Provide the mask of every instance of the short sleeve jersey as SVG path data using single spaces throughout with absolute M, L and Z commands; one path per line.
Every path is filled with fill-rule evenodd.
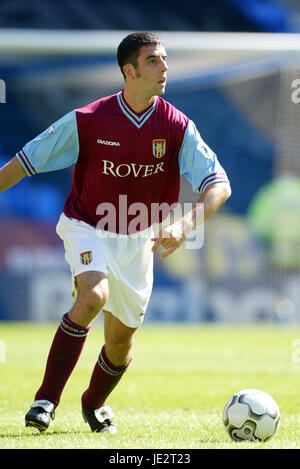
M 173 208 L 178 201 L 180 186 L 180 175 L 184 175 L 191 184 L 194 191 L 201 193 L 211 183 L 229 181 L 214 152 L 203 141 L 193 122 L 184 114 L 161 97 L 155 97 L 151 105 L 141 113 L 136 113 L 125 100 L 123 91 L 91 103 L 84 107 L 71 111 L 26 145 L 17 155 L 28 176 L 41 172 L 52 171 L 73 166 L 71 191 L 65 203 L 64 210 L 65 215 L 85 222 L 95 227 L 104 220 L 109 210 L 113 208 L 115 222 L 111 225 L 100 225 L 104 229 L 128 235 L 130 222 L 142 210 L 144 215 L 137 230 L 144 229 L 155 222 L 159 222 L 168 214 L 169 210 L 160 210 L 161 206 Z

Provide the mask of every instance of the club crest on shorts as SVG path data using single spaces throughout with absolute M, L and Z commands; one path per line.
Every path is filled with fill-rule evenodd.
M 157 158 L 161 158 L 165 154 L 166 150 L 166 140 L 164 139 L 153 139 L 152 142 L 152 151 L 153 155 Z
M 80 260 L 81 264 L 85 265 L 89 265 L 92 261 L 93 260 L 92 251 L 85 251 L 87 252 L 80 253 Z

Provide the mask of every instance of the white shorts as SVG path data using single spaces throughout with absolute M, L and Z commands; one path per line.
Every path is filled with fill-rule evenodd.
M 62 214 L 56 228 L 57 233 L 64 243 L 66 260 L 70 266 L 72 277 L 72 292 L 75 292 L 75 278 L 78 274 L 89 271 L 99 271 L 107 275 L 109 287 L 109 299 L 104 308 L 115 316 L 124 324 L 129 327 L 136 328 L 140 326 L 143 321 L 153 286 L 153 254 L 151 250 L 153 243 L 151 239 L 153 232 L 152 226 L 144 231 L 141 236 L 133 235 L 115 235 L 111 237 L 102 232 L 106 236 L 101 236 L 96 228 L 82 221 L 71 219 Z

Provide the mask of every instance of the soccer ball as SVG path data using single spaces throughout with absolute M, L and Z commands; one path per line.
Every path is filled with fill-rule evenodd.
M 265 441 L 271 438 L 275 433 L 280 421 L 280 413 L 278 405 L 272 397 L 266 393 L 262 391 L 254 389 L 245 389 L 233 395 L 226 404 L 223 411 L 223 422 L 226 429 L 231 438 L 236 441 L 246 440 L 259 441 Z

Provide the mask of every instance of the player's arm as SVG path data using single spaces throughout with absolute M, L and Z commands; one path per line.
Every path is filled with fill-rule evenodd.
M 214 183 L 209 185 L 201 195 L 196 204 L 194 208 L 183 217 L 182 221 L 186 228 L 188 234 L 196 228 L 200 221 L 204 221 L 218 210 L 225 201 L 230 197 L 231 193 L 231 188 L 228 182 L 220 182 L 218 183 Z
M 54 171 L 66 168 L 75 164 L 79 153 L 79 146 L 77 124 L 75 111 L 71 111 L 53 124 L 49 128 L 25 145 L 22 150 L 18 152 L 16 156 L 0 170 L 0 191 L 4 190 L 14 185 L 26 175 L 30 177 L 36 174 L 44 172 Z
M 71 111 L 49 127 L 46 131 L 39 135 L 33 140 L 27 143 L 19 153 L 0 169 L 0 193 L 13 186 L 23 179 L 26 175 L 31 176 L 40 172 L 54 171 L 65 168 L 74 164 L 78 158 L 79 148 L 76 115 L 75 111 Z
M 17 158 L 18 157 L 13 157 L 10 161 L 0 168 L 0 193 L 11 187 L 15 185 L 25 177 L 26 173 L 23 167 Z
M 153 239 L 155 241 L 151 251 L 155 252 L 160 245 L 166 250 L 161 255 L 162 258 L 170 255 L 183 244 L 190 233 L 197 227 L 199 223 L 203 222 L 218 210 L 223 203 L 231 196 L 231 189 L 229 183 L 225 182 L 218 183 L 210 184 L 201 195 L 194 208 L 187 213 L 180 219 L 174 223 L 162 229 L 158 237 Z
M 194 191 L 201 194 L 194 208 L 179 220 L 162 230 L 158 237 L 153 239 L 154 243 L 152 250 L 155 252 L 159 245 L 167 249 L 160 257 L 164 257 L 168 256 L 184 243 L 187 236 L 196 228 L 198 221 L 202 222 L 218 210 L 218 209 L 228 198 L 231 194 L 231 191 L 228 178 L 224 170 L 220 164 L 215 154 L 205 143 L 202 139 L 193 122 L 191 120 L 187 127 L 179 156 L 180 173 L 184 175 L 191 184 Z

